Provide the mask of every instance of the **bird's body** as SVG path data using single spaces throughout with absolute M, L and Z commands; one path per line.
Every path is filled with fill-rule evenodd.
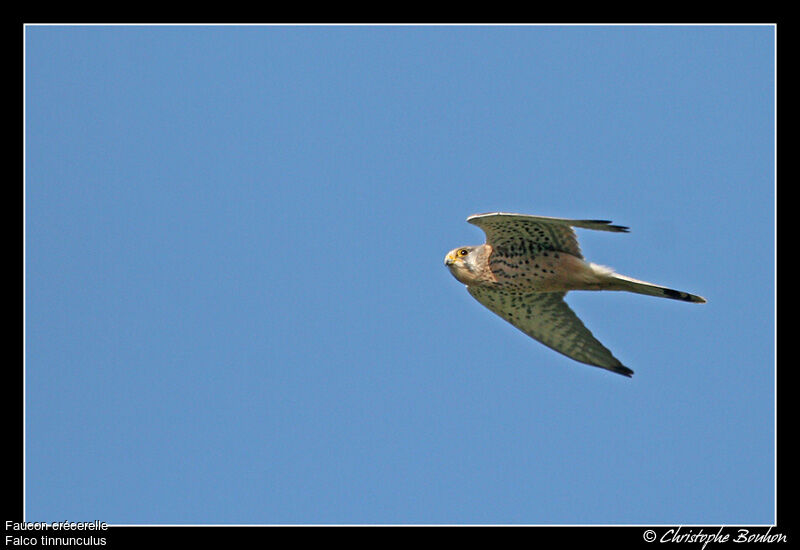
M 591 333 L 562 299 L 569 290 L 620 290 L 698 303 L 705 303 L 705 298 L 620 275 L 608 268 L 584 260 L 572 227 L 627 233 L 627 228 L 599 220 L 574 220 L 501 213 L 472 215 L 466 220 L 483 229 L 487 237 L 486 245 L 455 248 L 444 259 L 455 278 L 466 285 L 469 293 L 485 306 L 540 342 L 578 361 L 629 376 L 634 372 L 618 361 Z
M 508 250 L 501 254 L 493 254 L 494 249 L 489 243 L 476 247 L 465 247 L 476 256 L 478 269 L 472 271 L 464 264 L 452 268 L 453 275 L 463 284 L 537 292 L 552 292 L 574 290 L 601 290 L 605 281 L 606 275 L 601 267 L 590 264 L 568 253 L 551 250 L 532 255 L 509 255 Z

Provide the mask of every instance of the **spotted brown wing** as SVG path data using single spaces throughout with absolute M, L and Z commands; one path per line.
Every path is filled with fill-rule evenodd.
M 542 251 L 562 251 L 583 258 L 573 227 L 615 232 L 628 232 L 628 227 L 612 225 L 610 221 L 600 220 L 576 220 L 497 212 L 473 215 L 467 218 L 468 222 L 480 227 L 486 234 L 486 242 L 496 249 L 505 250 L 522 250 L 533 255 Z
M 591 333 L 564 300 L 564 292 L 519 293 L 505 289 L 493 289 L 489 287 L 467 286 L 469 293 L 483 305 L 528 335 L 554 350 L 580 362 L 612 371 L 630 377 L 634 372 L 625 366 L 601 343 Z

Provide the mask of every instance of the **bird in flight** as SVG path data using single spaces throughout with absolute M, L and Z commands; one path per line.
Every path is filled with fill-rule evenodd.
M 610 290 L 625 291 L 695 303 L 706 303 L 705 299 L 699 296 L 617 274 L 611 268 L 584 261 L 573 227 L 613 232 L 628 232 L 628 228 L 602 220 L 575 220 L 497 212 L 472 215 L 466 221 L 481 228 L 486 233 L 486 243 L 478 246 L 465 246 L 454 249 L 445 256 L 445 264 L 457 280 L 466 285 L 468 292 L 483 305 L 531 337 L 574 360 L 630 377 L 634 372 L 624 365 L 601 343 L 595 338 L 563 299 L 569 290 Z

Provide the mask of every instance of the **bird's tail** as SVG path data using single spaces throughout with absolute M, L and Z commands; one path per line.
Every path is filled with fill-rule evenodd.
M 619 290 L 659 297 L 667 298 L 695 303 L 706 303 L 706 299 L 700 296 L 635 279 L 612 272 L 608 274 L 610 281 L 610 290 Z

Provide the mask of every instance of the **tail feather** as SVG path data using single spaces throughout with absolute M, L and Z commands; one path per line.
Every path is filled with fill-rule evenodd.
M 700 296 L 681 291 L 676 290 L 635 279 L 615 273 L 610 274 L 612 281 L 612 289 L 632 292 L 647 295 L 667 298 L 695 303 L 706 303 L 706 299 Z

